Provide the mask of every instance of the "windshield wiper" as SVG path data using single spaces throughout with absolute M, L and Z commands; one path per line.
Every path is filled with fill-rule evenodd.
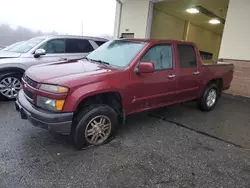
M 110 65 L 110 63 L 100 60 L 91 59 L 87 57 L 82 58 L 85 59 L 91 62 L 95 62 L 106 65 Z
M 91 59 L 91 61 L 97 62 L 102 64 L 109 65 L 110 65 L 110 63 L 100 60 L 95 60 Z
M 84 57 L 81 59 L 85 59 L 89 61 L 93 61 L 87 57 Z

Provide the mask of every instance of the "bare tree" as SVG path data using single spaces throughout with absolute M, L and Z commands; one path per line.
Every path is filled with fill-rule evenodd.
M 20 41 L 27 40 L 33 37 L 45 35 L 54 35 L 58 33 L 56 32 L 44 33 L 40 31 L 32 31 L 31 29 L 19 26 L 18 28 L 14 29 L 10 27 L 10 26 L 6 24 L 2 24 L 1 26 L 0 24 L 0 45 L 9 45 Z

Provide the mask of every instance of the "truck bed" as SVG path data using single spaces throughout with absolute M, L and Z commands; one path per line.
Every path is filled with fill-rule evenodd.
M 202 66 L 223 66 L 232 65 L 233 67 L 233 64 L 231 63 L 222 62 L 218 62 L 216 63 L 203 63 Z
M 202 65 L 203 73 L 204 73 L 206 78 L 209 79 L 213 77 L 214 78 L 216 78 L 217 77 L 222 79 L 223 81 L 223 89 L 228 89 L 230 86 L 231 81 L 232 81 L 234 69 L 234 65 L 230 63 L 220 62 L 212 64 L 204 64 Z

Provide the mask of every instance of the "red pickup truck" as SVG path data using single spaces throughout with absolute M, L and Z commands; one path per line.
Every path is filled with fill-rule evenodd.
M 183 102 L 196 100 L 201 110 L 205 111 L 209 111 L 213 109 L 223 90 L 228 89 L 233 77 L 233 65 L 220 63 L 213 65 L 202 65 L 198 49 L 195 44 L 188 42 L 168 40 L 154 40 L 124 39 L 122 40 L 113 40 L 108 42 L 91 53 L 83 59 L 71 61 L 58 62 L 42 65 L 32 67 L 27 70 L 23 78 L 23 89 L 19 93 L 16 102 L 16 108 L 21 114 L 22 119 L 28 119 L 33 125 L 45 128 L 61 134 L 71 135 L 77 147 L 81 148 L 87 145 L 98 145 L 104 143 L 110 136 L 114 134 L 120 122 L 124 122 L 126 116 L 130 114 Z

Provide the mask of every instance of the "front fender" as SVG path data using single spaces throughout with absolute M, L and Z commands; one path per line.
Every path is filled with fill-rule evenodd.
M 73 112 L 77 109 L 78 106 L 81 102 L 82 101 L 88 97 L 99 94 L 109 92 L 118 92 L 122 97 L 122 95 L 117 88 L 112 88 L 107 82 L 103 81 L 99 82 L 98 82 L 82 86 L 70 92 L 68 96 L 67 100 L 64 107 L 64 111 L 68 111 Z

